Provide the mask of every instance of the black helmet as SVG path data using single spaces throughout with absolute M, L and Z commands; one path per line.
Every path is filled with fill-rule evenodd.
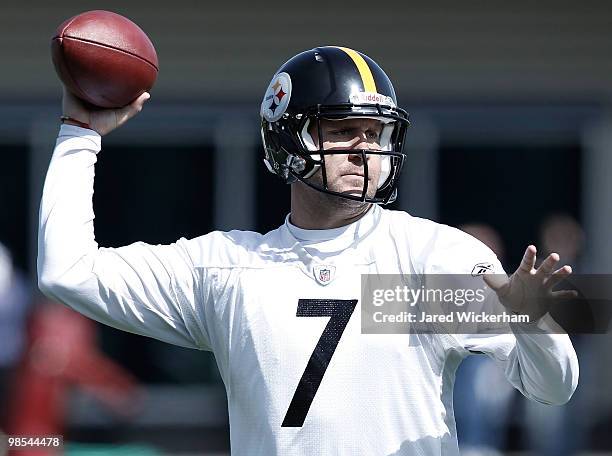
M 262 119 L 261 131 L 265 154 L 264 161 L 269 171 L 277 175 L 289 184 L 298 180 L 317 190 L 354 200 L 385 204 L 394 201 L 399 177 L 404 158 L 402 151 L 405 134 L 409 124 L 407 112 L 398 107 L 395 93 L 391 82 L 382 69 L 366 55 L 344 47 L 326 46 L 299 53 L 281 66 L 272 79 L 264 96 L 260 111 Z M 334 154 L 348 154 L 344 151 L 323 149 L 320 119 L 342 119 L 356 117 L 372 118 L 382 121 L 381 150 L 360 150 L 364 165 L 364 187 L 360 196 L 343 194 L 329 190 L 325 173 L 324 156 Z M 381 173 L 376 194 L 372 197 L 367 197 L 367 165 L 366 154 L 382 155 Z M 321 167 L 324 187 L 320 187 L 307 180 Z M 319 144 L 315 145 L 307 130 L 314 121 L 319 132 Z

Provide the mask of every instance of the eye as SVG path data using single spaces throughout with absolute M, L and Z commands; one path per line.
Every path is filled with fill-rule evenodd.
M 333 130 L 329 133 L 335 136 L 346 136 L 351 134 L 351 130 L 346 128 L 343 128 L 339 129 Z
M 376 130 L 367 130 L 366 133 L 366 137 L 370 140 L 378 141 L 380 137 L 380 131 Z

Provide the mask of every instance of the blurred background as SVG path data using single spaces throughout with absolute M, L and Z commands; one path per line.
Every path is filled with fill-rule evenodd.
M 407 156 L 398 200 L 392 207 L 464 229 L 491 245 L 510 272 L 516 268 L 527 244 L 535 242 L 541 252 L 556 250 L 579 273 L 612 273 L 612 77 L 612 3 L 603 1 L 457 2 L 305 2 L 100 1 L 22 2 L 4 1 L 0 4 L 0 212 L 0 262 L 0 430 L 25 429 L 33 433 L 53 432 L 66 436 L 68 454 L 229 454 L 225 393 L 212 354 L 187 350 L 103 327 L 45 300 L 35 289 L 37 215 L 43 180 L 59 126 L 61 88 L 50 59 L 50 38 L 62 20 L 89 9 L 107 9 L 128 16 L 147 32 L 158 50 L 160 74 L 145 110 L 126 126 L 105 138 L 95 183 L 96 237 L 101 246 L 119 246 L 136 241 L 166 243 L 218 229 L 270 230 L 280 224 L 289 210 L 289 189 L 264 169 L 259 129 L 259 102 L 275 70 L 295 53 L 320 45 L 344 45 L 364 52 L 379 63 L 394 82 L 400 105 L 410 112 L 412 124 L 405 149 Z M 608 334 L 573 336 L 581 365 L 581 383 L 569 406 L 547 407 L 529 402 L 510 389 L 486 359 L 471 359 L 459 369 L 455 399 L 459 438 L 464 454 L 612 454 L 612 358 Z

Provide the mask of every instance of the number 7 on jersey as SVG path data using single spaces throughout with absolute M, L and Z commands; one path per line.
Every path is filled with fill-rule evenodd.
M 336 349 L 340 339 L 354 311 L 357 300 L 317 299 L 299 299 L 296 317 L 317 317 L 328 316 L 330 319 L 312 353 L 297 387 L 282 424 L 282 427 L 298 427 L 302 426 L 331 359 Z

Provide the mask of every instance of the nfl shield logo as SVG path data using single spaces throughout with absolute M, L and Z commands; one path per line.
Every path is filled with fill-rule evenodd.
M 329 265 L 316 265 L 313 270 L 315 278 L 319 284 L 323 285 L 327 285 L 333 280 L 335 271 L 335 266 Z
M 329 282 L 330 278 L 330 270 L 328 269 L 321 269 L 319 272 L 319 281 L 322 282 Z

